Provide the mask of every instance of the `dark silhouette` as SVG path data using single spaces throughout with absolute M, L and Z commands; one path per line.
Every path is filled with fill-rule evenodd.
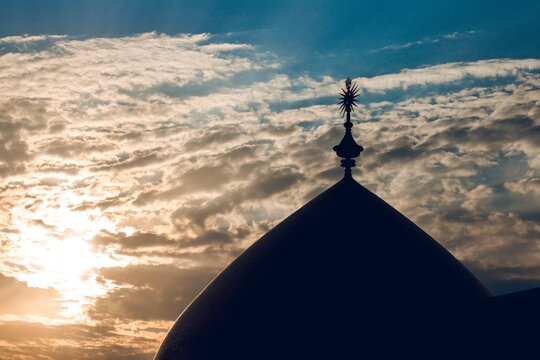
M 540 290 L 495 298 L 463 265 L 426 233 L 389 205 L 354 180 L 350 172 L 362 150 L 352 137 L 350 115 L 357 90 L 349 80 L 342 96 L 342 108 L 346 114 L 345 137 L 334 149 L 342 161 L 345 172 L 344 178 L 283 221 L 251 246 L 208 285 L 181 315 L 170 330 L 156 355 L 155 360 L 190 359 L 335 359 L 426 358 L 437 359 L 449 357 L 476 358 L 503 354 L 505 349 L 515 352 L 530 350 L 523 327 L 537 321 L 525 318 L 540 301 Z M 519 318 L 509 310 L 517 306 Z
M 351 129 L 353 125 L 350 119 L 351 113 L 356 105 L 355 100 L 358 94 L 358 89 L 356 84 L 352 85 L 352 80 L 348 77 L 345 82 L 346 86 L 346 90 L 342 89 L 340 105 L 340 112 L 346 114 L 346 121 L 344 124 L 346 131 L 344 136 L 340 143 L 333 148 L 337 155 L 342 158 L 341 162 L 341 166 L 345 168 L 345 177 L 352 177 L 351 168 L 356 165 L 354 158 L 358 157 L 363 150 L 363 147 L 357 144 L 352 135 Z

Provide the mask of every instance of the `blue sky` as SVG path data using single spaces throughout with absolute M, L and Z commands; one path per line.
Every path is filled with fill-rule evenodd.
M 540 4 L 536 1 L 406 1 L 294 1 L 198 1 L 195 7 L 191 1 L 118 0 L 114 1 L 47 1 L 31 0 L 25 1 L 3 0 L 0 15 L 0 35 L 43 34 L 62 34 L 85 37 L 103 36 L 108 37 L 123 36 L 152 31 L 172 35 L 182 33 L 211 33 L 229 41 L 250 43 L 272 52 L 284 59 L 292 71 L 344 77 L 349 73 L 365 76 L 397 71 L 403 68 L 457 61 L 471 61 L 490 58 L 519 58 L 538 57 L 540 51 L 538 19 Z M 455 33 L 461 34 L 458 39 L 450 36 Z M 398 47 L 410 44 L 406 49 Z M 397 47 L 383 49 L 393 45 Z
M 352 77 L 362 92 L 353 118 L 355 138 L 365 149 L 354 170 L 355 178 L 428 232 L 477 275 L 492 292 L 499 294 L 540 286 L 540 47 L 539 2 L 535 1 L 295 1 L 24 1 L 0 0 L 0 265 L 0 359 L 150 359 L 174 319 L 211 278 L 254 241 L 295 210 L 341 178 L 342 170 L 332 149 L 344 135 L 336 99 L 346 77 Z

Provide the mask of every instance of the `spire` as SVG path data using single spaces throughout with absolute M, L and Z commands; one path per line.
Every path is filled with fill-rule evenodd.
M 342 158 L 341 162 L 341 166 L 345 168 L 344 177 L 352 177 L 351 169 L 355 166 L 355 162 L 354 158 L 358 157 L 363 150 L 363 147 L 357 144 L 352 135 L 351 129 L 353 125 L 350 119 L 351 112 L 355 110 L 353 108 L 357 106 L 355 102 L 358 95 L 358 88 L 356 84 L 353 84 L 351 79 L 347 78 L 345 82 L 346 90 L 341 89 L 340 114 L 346 114 L 346 121 L 344 124 L 345 130 L 345 134 L 339 145 L 334 146 L 333 149 L 338 156 Z

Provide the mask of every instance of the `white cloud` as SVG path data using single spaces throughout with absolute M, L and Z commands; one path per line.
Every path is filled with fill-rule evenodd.
M 396 74 L 390 74 L 372 77 L 373 78 L 355 78 L 361 89 L 378 92 L 394 89 L 406 89 L 412 86 L 421 86 L 445 84 L 459 81 L 469 77 L 475 79 L 494 79 L 498 77 L 505 77 L 514 76 L 523 71 L 534 71 L 540 69 L 540 60 L 534 59 L 517 60 L 507 59 L 485 60 L 474 62 L 469 62 L 451 63 L 433 66 L 417 69 L 406 69 Z
M 55 40 L 65 38 L 67 37 L 64 35 L 36 35 L 32 36 L 28 35 L 22 36 L 11 36 L 0 38 L 0 44 L 19 44 L 35 42 L 43 41 L 48 40 Z
M 478 33 L 478 31 L 470 30 L 471 31 L 459 32 L 455 32 L 443 35 L 440 37 L 428 37 L 418 40 L 405 43 L 401 43 L 388 45 L 381 48 L 371 50 L 370 52 L 393 51 L 397 51 L 419 46 L 439 43 L 442 40 L 448 40 L 452 41 L 456 40 L 470 37 Z

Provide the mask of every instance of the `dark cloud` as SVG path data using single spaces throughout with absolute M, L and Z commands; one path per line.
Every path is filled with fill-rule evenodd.
M 313 176 L 317 179 L 321 179 L 325 181 L 325 183 L 330 183 L 335 181 L 335 180 L 341 178 L 339 177 L 343 175 L 343 168 L 340 168 L 335 165 L 327 169 L 320 171 Z M 362 169 L 357 169 L 357 172 L 361 170 Z
M 217 270 L 213 268 L 197 268 L 181 269 L 171 265 L 131 265 L 133 266 L 101 269 L 100 273 L 103 278 L 111 280 L 120 285 L 128 285 L 129 287 L 120 288 L 97 301 L 95 306 L 91 311 L 91 316 L 97 319 L 112 318 L 147 320 L 174 320 L 178 315 L 216 274 Z
M 143 206 L 159 199 L 161 193 L 155 190 L 151 190 L 139 194 L 135 200 L 134 199 L 133 204 L 139 206 Z M 178 192 L 181 193 L 182 188 L 177 189 L 181 191 Z
M 52 187 L 58 186 L 66 182 L 66 180 L 61 178 L 51 177 L 46 177 L 48 178 L 43 178 L 39 180 L 41 186 Z
M 247 229 L 243 229 L 235 234 L 237 236 L 233 236 L 227 232 L 224 232 L 212 230 L 207 231 L 193 239 L 186 240 L 181 245 L 188 246 L 220 245 L 227 244 L 232 242 L 235 240 L 239 240 L 246 236 L 244 232 Z
M 152 233 L 138 232 L 128 236 L 122 232 L 114 234 L 104 231 L 103 232 L 95 236 L 92 241 L 96 246 L 118 245 L 123 248 L 128 249 L 132 249 L 144 247 L 165 246 L 173 246 L 177 244 L 165 235 L 156 234 Z
M 306 203 L 313 199 L 317 196 L 321 194 L 326 190 L 328 189 L 328 186 L 321 186 L 316 188 L 304 195 L 303 200 Z
M 120 246 L 118 253 L 135 257 L 148 256 L 170 257 L 177 258 L 184 257 L 188 258 L 187 254 L 194 256 L 188 253 L 189 249 L 203 246 L 207 247 L 203 252 L 207 254 L 215 252 L 214 246 L 220 247 L 224 255 L 228 252 L 222 246 L 233 244 L 234 241 L 240 241 L 250 234 L 250 229 L 246 227 L 239 227 L 234 229 L 224 230 L 206 230 L 201 232 L 195 236 L 184 236 L 178 240 L 174 240 L 164 235 L 160 235 L 151 233 L 137 233 L 127 236 L 124 233 L 112 234 L 104 232 L 94 237 L 93 242 L 97 247 L 111 245 L 116 245 Z M 152 250 L 147 248 L 154 248 L 159 246 L 159 250 Z
M 205 166 L 198 168 L 191 169 L 182 174 L 179 179 L 183 186 L 184 186 L 191 190 L 208 190 L 217 189 L 230 180 L 231 176 L 231 170 L 227 168 L 227 166 L 223 164 L 211 166 Z
M 257 156 L 258 153 L 261 146 L 260 144 L 254 144 L 249 142 L 236 147 L 234 147 L 228 151 L 216 157 L 218 161 L 223 161 L 233 166 L 240 164 Z
M 189 206 L 180 208 L 173 212 L 172 217 L 174 222 L 178 226 L 188 220 L 203 228 L 205 222 L 208 217 L 218 214 L 224 214 L 237 207 L 241 206 L 243 202 L 255 200 L 260 200 L 265 199 L 282 192 L 286 190 L 305 177 L 296 168 L 290 167 L 284 167 L 269 169 L 257 174 L 251 174 L 252 178 L 251 182 L 246 185 L 230 191 L 226 192 L 222 195 L 208 201 L 200 206 Z
M 189 131 L 190 127 L 186 124 L 181 122 L 170 120 L 162 121 L 155 124 L 156 125 L 152 130 L 155 136 L 159 138 L 164 137 L 170 136 Z
M 58 120 L 58 115 L 49 111 L 44 100 L 34 99 L 17 98 L 6 102 L 0 103 L 0 176 L 6 176 L 21 173 L 26 169 L 26 163 L 33 158 L 27 139 L 27 136 L 46 131 L 49 124 L 56 124 L 62 120 Z
M 85 202 L 73 208 L 74 210 L 79 211 L 83 211 L 98 208 L 102 210 L 112 207 L 118 206 L 124 203 L 125 197 L 121 196 L 115 196 L 96 202 Z
M 398 163 L 403 164 L 421 159 L 425 159 L 428 153 L 432 154 L 438 150 L 431 149 L 425 144 L 417 144 L 416 139 L 403 136 L 393 140 L 392 142 L 387 144 L 390 148 L 377 154 L 376 160 L 370 160 L 370 168 L 376 167 L 379 164 L 391 164 Z M 379 145 L 381 148 L 385 145 L 381 144 Z
M 479 264 L 472 263 L 466 264 L 482 281 L 494 294 L 499 295 L 533 288 L 540 287 L 540 266 L 498 267 L 482 268 L 477 265 Z
M 22 172 L 25 168 L 25 162 L 31 158 L 28 146 L 21 136 L 22 125 L 14 122 L 8 116 L 0 114 L 0 176 L 6 176 Z
M 118 251 L 118 254 L 124 255 L 140 259 L 145 258 L 162 259 L 163 263 L 172 261 L 184 264 L 198 264 L 199 267 L 214 268 L 223 268 L 243 252 L 245 246 L 240 242 L 248 236 L 251 238 L 252 233 L 261 234 L 270 229 L 267 227 L 263 229 L 263 225 L 259 225 L 248 230 L 248 235 L 236 229 L 232 229 L 213 239 L 219 240 L 215 243 L 210 243 L 204 233 L 197 236 L 192 239 L 186 238 L 180 240 L 177 247 L 144 248 L 132 249 L 123 249 Z M 224 239 L 230 239 L 235 241 L 227 242 L 218 242 Z M 203 241 L 197 242 L 192 242 L 200 239 Z
M 42 219 L 33 219 L 32 222 L 32 224 L 36 225 L 45 229 L 49 229 L 50 230 L 55 229 L 55 227 L 45 223 Z
M 67 163 L 47 162 L 42 164 L 35 164 L 34 167 L 35 171 L 46 173 L 64 173 L 68 175 L 77 175 L 83 166 L 73 163 Z
M 274 137 L 289 136 L 293 133 L 297 131 L 298 131 L 299 128 L 297 124 L 284 125 L 276 124 L 266 124 L 260 127 L 261 134 L 262 133 L 266 133 L 271 136 Z
M 0 341 L 7 342 L 10 346 L 3 346 L 1 357 L 7 359 L 27 359 L 29 355 L 36 359 L 48 359 L 67 360 L 71 359 L 114 360 L 140 360 L 152 358 L 153 350 L 158 346 L 158 342 L 138 335 L 131 340 L 115 332 L 113 327 L 100 325 L 95 326 L 79 325 L 46 325 L 34 322 L 11 321 L 0 323 Z
M 206 130 L 203 135 L 189 140 L 184 144 L 184 148 L 188 151 L 197 151 L 206 150 L 215 147 L 217 143 L 217 145 L 222 145 L 226 143 L 236 139 L 240 137 L 244 132 L 241 127 L 235 126 L 224 126 L 222 127 L 214 128 Z
M 178 177 L 176 181 L 180 184 L 160 192 L 152 190 L 139 194 L 133 202 L 136 205 L 145 205 L 153 201 L 160 200 L 171 200 L 184 194 L 196 191 L 215 191 L 219 190 L 230 181 L 232 175 L 231 170 L 224 164 L 215 166 L 213 165 L 189 169 Z
M 265 199 L 282 192 L 288 189 L 299 181 L 305 178 L 300 172 L 298 168 L 294 167 L 284 167 L 282 168 L 274 168 L 255 175 L 256 177 L 254 181 L 248 185 L 248 187 L 242 191 L 244 200 L 254 200 Z
M 211 164 L 192 168 L 182 172 L 185 166 L 179 166 L 176 171 L 181 175 L 175 176 L 168 181 L 173 184 L 177 184 L 161 191 L 154 190 L 150 190 L 140 193 L 133 202 L 134 205 L 142 206 L 158 200 L 167 201 L 196 192 L 213 192 L 222 190 L 229 182 L 245 180 L 268 165 L 266 161 L 258 161 L 242 162 L 255 157 L 261 145 L 255 145 L 247 144 L 235 148 L 221 155 L 214 156 L 211 163 L 217 163 L 217 165 Z
M 13 321 L 9 322 L 3 322 L 0 326 L 4 331 L 0 331 L 1 337 L 5 339 L 14 340 L 20 340 L 27 341 L 30 339 L 40 339 L 44 340 L 68 338 L 78 341 L 90 340 L 94 336 L 100 337 L 103 336 L 109 336 L 114 337 L 113 328 L 108 326 L 65 325 L 53 326 L 38 323 L 31 323 L 19 321 Z
M 17 98 L 5 103 L 0 104 L 0 114 L 4 120 L 10 119 L 12 124 L 17 128 L 21 128 L 31 133 L 40 132 L 48 128 L 48 122 L 57 117 L 58 116 L 50 112 L 47 109 L 47 104 L 44 100 L 36 99 Z
M 518 142 L 526 142 L 536 147 L 540 147 L 540 125 L 534 120 L 527 116 L 521 116 L 514 118 L 510 118 L 482 123 L 468 126 L 458 125 L 454 125 L 449 127 L 443 131 L 438 132 L 427 139 L 426 142 L 433 146 L 451 145 L 459 148 L 482 145 L 490 149 L 500 150 L 507 145 Z
M 66 137 L 50 139 L 41 147 L 41 151 L 42 151 L 48 154 L 57 155 L 64 158 L 72 158 L 84 153 L 87 154 L 94 152 L 102 152 L 112 150 L 116 147 L 114 144 L 108 143 L 104 143 L 98 139 L 86 136 L 81 136 L 79 137 Z
M 60 133 L 67 128 L 68 123 L 61 121 L 52 121 L 49 125 L 49 133 L 54 134 Z
M 27 315 L 27 314 L 42 315 L 53 317 L 59 312 L 63 310 L 58 301 L 60 295 L 55 289 L 46 289 L 30 287 L 25 283 L 4 275 L 0 273 L 0 314 L 4 314 Z
M 92 171 L 105 171 L 114 170 L 118 171 L 131 169 L 160 163 L 164 161 L 168 158 L 168 155 L 164 153 L 162 148 L 154 148 L 156 149 L 142 150 L 136 150 L 131 153 L 124 152 L 117 155 L 116 159 L 101 161 L 96 165 L 92 167 Z
M 20 230 L 12 228 L 2 228 L 1 227 L 0 232 L 14 234 L 19 234 L 20 232 Z M 3 244 L 3 242 L 0 242 L 0 244 Z

